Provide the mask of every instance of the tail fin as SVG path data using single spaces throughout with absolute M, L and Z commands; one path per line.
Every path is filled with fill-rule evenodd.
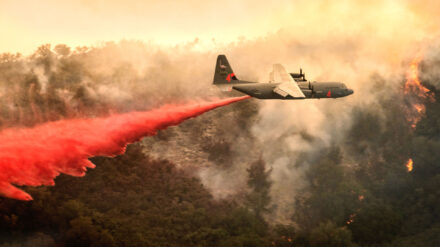
M 216 84 L 231 84 L 239 82 L 233 71 L 225 55 L 218 55 L 215 69 L 215 73 L 213 83 Z

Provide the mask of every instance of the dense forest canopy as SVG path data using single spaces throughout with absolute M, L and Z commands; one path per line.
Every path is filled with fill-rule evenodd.
M 433 46 L 419 59 L 406 61 L 403 72 L 391 76 L 378 73 L 362 72 L 366 77 L 358 82 L 349 77 L 356 90 L 351 99 L 292 102 L 261 102 L 250 100 L 213 111 L 129 146 L 126 154 L 115 158 L 95 157 L 92 161 L 98 166 L 81 179 L 60 175 L 54 187 L 25 188 L 35 199 L 29 203 L 0 197 L 0 246 L 440 246 L 440 162 L 440 122 L 439 87 L 440 49 Z M 44 122 L 67 118 L 103 116 L 111 113 L 153 108 L 159 105 L 219 96 L 210 84 L 216 54 L 193 51 L 187 47 L 177 47 L 166 51 L 137 42 L 123 41 L 119 43 L 109 43 L 96 47 L 41 46 L 28 58 L 17 54 L 0 54 L 0 115 L 2 128 L 34 126 Z M 262 67 L 255 66 L 242 74 L 256 78 Z M 239 43 L 230 53 L 240 54 Z

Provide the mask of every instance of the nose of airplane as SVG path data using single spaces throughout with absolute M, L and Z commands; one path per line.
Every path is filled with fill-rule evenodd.
M 350 95 L 354 93 L 355 92 L 351 89 L 348 89 L 347 91 L 348 95 Z

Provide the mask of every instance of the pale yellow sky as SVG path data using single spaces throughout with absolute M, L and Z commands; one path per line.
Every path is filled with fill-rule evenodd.
M 41 1 L 23 0 L 0 0 L 0 52 L 32 52 L 38 45 L 46 43 L 65 43 L 72 46 L 85 45 L 92 45 L 105 41 L 117 41 L 123 39 L 133 39 L 170 45 L 192 41 L 197 38 L 210 42 L 214 39 L 221 42 L 231 42 L 241 36 L 248 38 L 252 38 L 276 31 L 283 25 L 283 14 L 287 13 L 285 1 L 278 1 L 268 4 L 259 4 L 259 1 L 235 1 L 231 0 L 213 1 L 139 1 L 135 0 L 127 1 L 116 0 L 104 1 L 67 1 L 45 0 Z
M 206 48 L 213 44 L 212 40 L 222 43 L 228 43 L 243 39 L 250 40 L 283 30 L 306 40 L 311 40 L 340 35 L 347 37 L 363 37 L 367 40 L 377 38 L 394 46 L 398 38 L 405 43 L 431 38 L 440 30 L 440 1 L 430 0 L 419 1 L 399 0 L 341 0 L 337 1 L 323 0 L 310 1 L 302 0 L 277 0 L 273 1 L 251 0 L 234 1 L 230 0 L 203 1 L 199 0 L 176 1 L 168 0 L 150 0 L 146 1 L 134 0 L 65 0 L 61 1 L 53 0 L 0 0 L 0 52 L 20 52 L 28 55 L 40 45 L 48 43 L 55 44 L 63 43 L 73 47 L 95 45 L 107 41 L 118 41 L 122 39 L 131 39 L 165 45 L 172 45 L 194 41 L 197 37 Z

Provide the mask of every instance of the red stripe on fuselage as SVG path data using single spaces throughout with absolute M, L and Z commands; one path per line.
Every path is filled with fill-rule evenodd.
M 230 73 L 232 74 L 228 74 L 226 79 L 229 83 L 231 81 L 232 77 L 236 76 L 233 74 L 235 73 Z
M 329 97 L 331 97 L 331 90 L 329 90 L 326 96 Z

